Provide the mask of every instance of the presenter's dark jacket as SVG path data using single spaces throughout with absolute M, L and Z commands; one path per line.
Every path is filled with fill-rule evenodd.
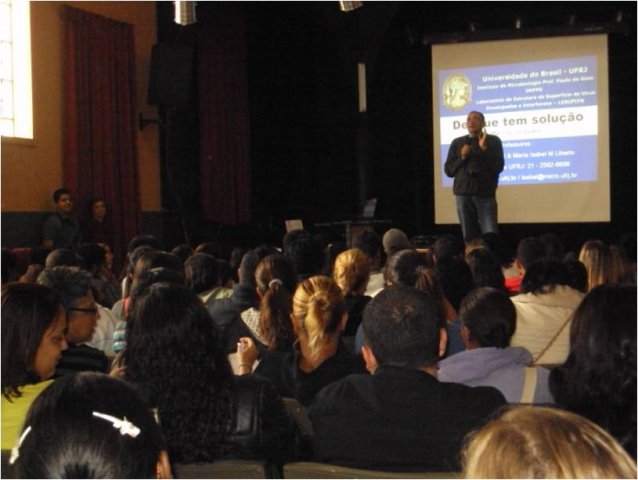
M 397 471 L 460 471 L 459 456 L 464 436 L 487 421 L 492 413 L 507 401 L 499 391 L 491 387 L 470 387 L 459 384 L 439 382 L 436 378 L 420 370 L 404 367 L 382 366 L 372 375 L 351 375 L 326 387 L 319 392 L 309 410 L 309 416 L 313 426 L 313 461 L 366 469 Z
M 478 144 L 478 138 L 472 138 L 468 135 L 454 139 L 450 146 L 444 168 L 446 176 L 454 178 L 453 191 L 454 195 L 490 197 L 494 196 L 498 183 L 498 178 L 504 167 L 504 160 L 502 143 L 499 137 L 487 134 L 486 142 L 487 148 L 483 151 Z M 464 144 L 471 144 L 471 151 L 467 159 L 463 160 L 461 156 L 461 150 Z

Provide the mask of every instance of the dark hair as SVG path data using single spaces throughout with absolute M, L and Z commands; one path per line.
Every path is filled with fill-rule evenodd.
M 306 237 L 311 237 L 311 234 L 307 231 L 303 229 L 297 229 L 287 232 L 284 236 L 282 242 L 282 248 L 284 255 L 287 249 L 290 244 L 296 242 L 299 238 Z
M 193 250 L 190 245 L 186 244 L 182 244 L 174 247 L 170 252 L 177 257 L 184 264 L 188 258 L 193 254 Z
M 143 253 L 136 263 L 134 271 L 135 276 L 139 276 L 151 269 L 161 267 L 170 269 L 178 273 L 184 278 L 184 266 L 176 256 L 166 252 L 154 250 Z
M 255 271 L 260 261 L 268 255 L 278 253 L 277 249 L 273 246 L 267 245 L 262 245 L 245 253 L 240 264 L 238 271 L 239 283 L 247 286 L 256 287 L 255 275 Z
M 10 249 L 6 248 L 2 248 L 1 266 L 2 284 L 4 284 L 14 279 L 16 274 L 17 264 L 17 256 Z
M 161 249 L 161 245 L 155 236 L 146 234 L 139 234 L 132 238 L 128 245 L 127 250 L 130 253 L 140 246 L 146 246 L 151 247 L 156 250 Z
M 446 298 L 458 312 L 462 300 L 474 287 L 474 283 L 470 267 L 464 259 L 456 256 L 449 256 L 438 260 L 435 265 L 436 273 Z
M 487 248 L 477 248 L 472 250 L 465 255 L 465 259 L 471 271 L 475 287 L 492 287 L 505 291 L 505 281 L 500 262 L 495 254 Z
M 551 372 L 549 380 L 550 390 L 556 401 L 567 408 L 594 421 L 611 433 L 627 450 L 632 456 L 636 454 L 636 341 L 637 295 L 635 286 L 603 286 L 593 288 L 583 299 L 573 316 L 570 333 L 570 352 L 565 363 Z
M 432 251 L 437 260 L 451 256 L 455 256 L 462 257 L 464 253 L 464 244 L 460 239 L 450 234 L 445 234 L 437 238 L 432 247 Z
M 185 285 L 197 294 L 205 292 L 221 285 L 220 280 L 220 264 L 213 256 L 203 253 L 198 253 L 193 255 L 184 263 L 185 279 Z
M 55 190 L 52 197 L 54 202 L 57 203 L 62 195 L 69 194 L 70 196 L 71 192 L 68 189 L 64 188 L 60 188 L 56 190 Z
M 517 247 L 516 257 L 523 267 L 523 268 L 527 270 L 531 264 L 544 258 L 545 254 L 545 248 L 542 242 L 537 237 L 527 237 L 520 241 Z
M 231 392 L 233 384 L 233 376 L 227 357 L 218 344 L 217 332 L 210 316 L 198 296 L 184 286 L 166 283 L 155 283 L 142 292 L 132 311 L 133 324 L 128 334 L 127 347 L 123 355 L 127 379 L 142 384 L 149 391 L 151 404 L 158 407 L 162 426 L 166 436 L 171 460 L 175 462 L 190 463 L 197 461 L 210 461 L 219 456 L 220 452 L 216 446 L 222 443 L 232 417 Z
M 470 333 L 470 339 L 476 342 L 479 347 L 486 347 L 507 348 L 516 328 L 516 312 L 514 304 L 503 290 L 489 287 L 482 287 L 473 290 L 465 297 L 461 304 L 459 315 L 460 320 Z
M 588 273 L 584 264 L 575 258 L 570 258 L 563 261 L 564 264 L 569 276 L 569 286 L 583 293 L 587 293 L 588 287 Z
M 100 268 L 106 263 L 106 249 L 95 243 L 84 243 L 78 247 L 77 252 L 80 262 L 80 267 L 92 273 L 95 268 Z
M 544 254 L 545 258 L 561 261 L 563 260 L 565 253 L 564 243 L 561 238 L 557 235 L 553 233 L 545 233 L 538 238 L 543 245 L 544 249 Z
M 442 314 L 436 301 L 427 294 L 407 285 L 392 285 L 385 288 L 369 302 L 364 311 L 362 325 L 365 342 L 371 349 L 379 365 L 389 365 L 419 368 L 435 365 L 439 358 L 439 345 L 440 327 Z
M 235 247 L 231 252 L 229 260 L 229 264 L 232 272 L 232 279 L 235 283 L 239 282 L 238 270 L 239 270 L 243 257 L 250 249 L 243 247 Z
M 222 258 L 223 254 L 221 245 L 217 242 L 203 242 L 196 246 L 193 253 L 203 253 L 208 254 L 216 258 Z
M 15 465 L 17 478 L 155 478 L 158 459 L 165 446 L 161 431 L 151 412 L 133 388 L 122 380 L 92 371 L 66 376 L 55 381 L 38 396 L 28 412 L 24 425 L 31 428 L 20 447 L 18 460 Z M 122 433 L 111 421 L 95 416 L 94 412 L 109 415 L 129 422 L 140 430 L 137 436 Z
M 256 269 L 255 276 L 257 287 L 261 293 L 259 326 L 269 350 L 287 351 L 291 349 L 294 338 L 294 334 L 290 317 L 292 310 L 292 294 L 296 287 L 296 277 L 294 268 L 288 259 L 281 254 L 272 254 L 262 259 Z
M 570 285 L 570 278 L 568 270 L 562 262 L 554 260 L 543 260 L 532 263 L 526 270 L 525 275 L 521 284 L 520 293 L 529 293 L 538 294 L 547 291 L 552 291 L 556 285 Z
M 125 282 L 124 282 L 122 295 L 124 299 L 130 295 L 131 286 L 130 277 L 133 275 L 137 261 L 147 252 L 156 251 L 156 248 L 146 245 L 137 246 L 132 252 L 127 253 L 127 261 L 125 266 L 123 266 L 120 280 L 126 278 Z
M 415 285 L 419 276 L 419 269 L 427 267 L 428 263 L 425 257 L 413 249 L 405 249 L 397 252 L 389 258 L 384 269 L 384 279 L 387 284 L 399 284 L 413 286 Z
M 157 267 L 145 271 L 135 278 L 131 287 L 131 291 L 129 303 L 127 310 L 127 320 L 126 325 L 127 331 L 131 328 L 133 321 L 131 315 L 133 308 L 139 297 L 145 291 L 153 284 L 162 282 L 183 285 L 184 283 L 184 277 L 178 272 L 172 269 L 164 267 Z
M 284 255 L 291 263 L 300 279 L 304 279 L 317 274 L 321 274 L 324 264 L 324 253 L 323 249 L 316 239 L 308 235 L 300 235 L 296 237 L 289 238 L 284 248 Z
M 478 111 L 471 111 L 468 113 L 468 117 L 471 114 L 475 114 L 479 116 L 483 122 L 485 122 L 485 118 L 483 113 Z
M 496 232 L 486 232 L 481 237 L 488 247 L 497 257 L 502 267 L 508 267 L 513 262 L 513 256 L 509 247 L 509 244 L 504 240 L 503 236 Z
M 1 374 L 2 394 L 8 399 L 21 396 L 19 387 L 42 380 L 38 378 L 33 369 L 36 355 L 43 336 L 47 329 L 53 325 L 60 306 L 60 301 L 58 295 L 48 287 L 31 283 L 19 283 L 15 282 L 4 285 L 1 295 L 1 312 L 2 356 Z
M 37 280 L 39 284 L 44 285 L 52 289 L 59 295 L 60 301 L 67 312 L 73 307 L 78 299 L 87 295 L 91 290 L 91 275 L 78 267 L 59 266 L 52 268 L 46 268 L 39 276 Z
M 358 248 L 366 254 L 370 259 L 374 259 L 376 257 L 381 257 L 383 249 L 381 238 L 375 231 L 369 230 L 364 230 L 356 235 L 353 240 L 352 245 L 353 248 Z
M 52 268 L 60 266 L 79 266 L 80 260 L 76 254 L 76 253 L 68 249 L 63 248 L 59 248 L 52 251 L 47 255 L 45 262 L 45 268 Z

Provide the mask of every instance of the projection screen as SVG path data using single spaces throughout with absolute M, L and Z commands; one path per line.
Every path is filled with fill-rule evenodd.
M 500 177 L 497 192 L 499 223 L 605 222 L 610 220 L 607 35 L 584 35 L 577 36 L 432 45 L 435 223 L 440 224 L 458 223 L 451 179 L 446 176 L 443 168 L 451 141 L 455 138 L 467 134 L 465 123 L 468 112 L 475 110 L 485 114 L 487 133 L 499 136 L 504 144 L 505 168 Z

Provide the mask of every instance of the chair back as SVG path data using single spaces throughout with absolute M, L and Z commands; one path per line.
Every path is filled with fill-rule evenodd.
M 307 408 L 296 399 L 292 397 L 281 397 L 290 415 L 296 422 L 301 432 L 304 437 L 312 437 L 313 433 L 312 425 L 309 419 Z
M 314 462 L 292 462 L 284 465 L 284 479 L 368 479 L 421 478 L 425 479 L 432 478 L 463 478 L 461 472 L 396 472 L 360 469 Z
M 174 478 L 211 479 L 262 479 L 270 477 L 265 462 L 260 460 L 251 460 L 229 459 L 227 460 L 217 460 L 213 462 L 205 463 L 181 464 L 177 463 L 172 465 L 172 471 Z

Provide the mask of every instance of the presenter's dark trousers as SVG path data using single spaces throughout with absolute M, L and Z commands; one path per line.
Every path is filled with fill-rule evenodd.
M 497 223 L 497 204 L 496 197 L 468 196 L 456 195 L 456 201 L 457 211 L 462 230 L 463 237 L 466 242 L 474 238 L 478 238 L 483 234 L 490 232 L 498 232 Z

